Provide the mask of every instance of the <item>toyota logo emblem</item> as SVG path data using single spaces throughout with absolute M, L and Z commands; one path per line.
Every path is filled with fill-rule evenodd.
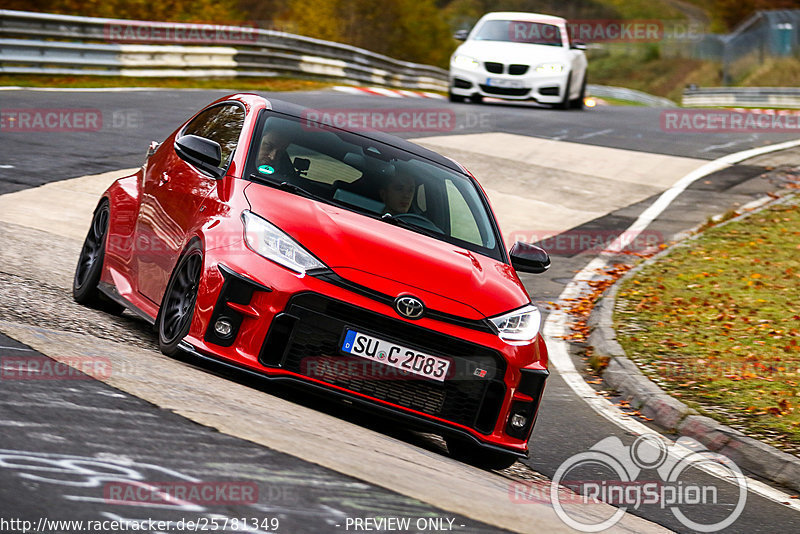
M 422 302 L 417 298 L 409 296 L 401 296 L 396 299 L 395 304 L 395 308 L 400 315 L 409 319 L 416 319 L 422 316 L 425 308 Z

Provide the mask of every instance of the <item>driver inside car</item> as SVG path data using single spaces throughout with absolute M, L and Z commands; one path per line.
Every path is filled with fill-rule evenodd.
M 264 133 L 261 143 L 258 159 L 259 163 L 258 170 L 260 174 L 288 178 L 296 178 L 298 174 L 291 161 L 286 149 L 291 142 L 291 140 L 289 136 L 277 129 L 272 129 Z
M 379 191 L 380 198 L 384 203 L 384 207 L 383 212 L 393 215 L 408 213 L 411 207 L 416 187 L 416 182 L 414 176 L 409 173 L 406 169 L 402 170 L 398 169 L 396 173 Z

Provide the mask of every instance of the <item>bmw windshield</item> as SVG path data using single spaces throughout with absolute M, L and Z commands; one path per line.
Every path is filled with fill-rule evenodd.
M 311 121 L 273 112 L 264 112 L 250 148 L 247 173 L 250 180 L 281 188 L 289 192 L 331 204 L 477 252 L 501 261 L 505 261 L 498 230 L 485 198 L 469 177 L 453 171 L 426 158 L 367 137 Z
M 477 41 L 496 41 L 546 45 L 559 47 L 563 45 L 561 32 L 558 26 L 545 23 L 525 21 L 499 20 L 486 20 L 470 38 Z

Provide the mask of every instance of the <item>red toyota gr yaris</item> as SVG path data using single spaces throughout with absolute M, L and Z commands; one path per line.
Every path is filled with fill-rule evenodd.
M 444 435 L 452 456 L 487 467 L 500 468 L 525 455 L 547 375 L 547 349 L 539 333 L 540 315 L 514 271 L 544 272 L 551 261 L 542 249 L 518 242 L 508 253 L 484 192 L 469 172 L 454 161 L 406 141 L 377 132 L 355 133 L 307 120 L 301 107 L 251 94 L 236 94 L 216 101 L 190 119 L 159 145 L 153 142 L 144 165 L 136 174 L 116 180 L 99 202 L 76 269 L 73 292 L 77 302 L 119 312 L 126 308 L 154 324 L 162 351 L 170 356 L 181 350 L 216 359 L 274 378 L 293 380 L 403 420 L 413 426 Z

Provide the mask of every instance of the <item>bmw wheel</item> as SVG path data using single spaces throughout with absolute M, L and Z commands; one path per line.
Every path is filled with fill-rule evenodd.
M 178 345 L 189 332 L 196 302 L 199 283 L 202 270 L 203 258 L 199 245 L 194 244 L 184 253 L 173 272 L 162 302 L 157 321 L 157 327 L 160 349 L 165 355 L 174 356 L 178 351 Z
M 584 103 L 586 92 L 586 74 L 584 77 L 581 87 L 580 93 L 578 97 L 570 102 L 570 107 L 573 109 L 584 109 Z
M 564 94 L 561 102 L 555 106 L 559 109 L 566 110 L 570 109 L 570 102 L 571 80 L 571 73 L 567 77 L 567 82 Z
M 455 94 L 451 91 L 448 92 L 449 101 L 453 103 L 459 103 L 464 102 L 466 98 L 463 96 Z

